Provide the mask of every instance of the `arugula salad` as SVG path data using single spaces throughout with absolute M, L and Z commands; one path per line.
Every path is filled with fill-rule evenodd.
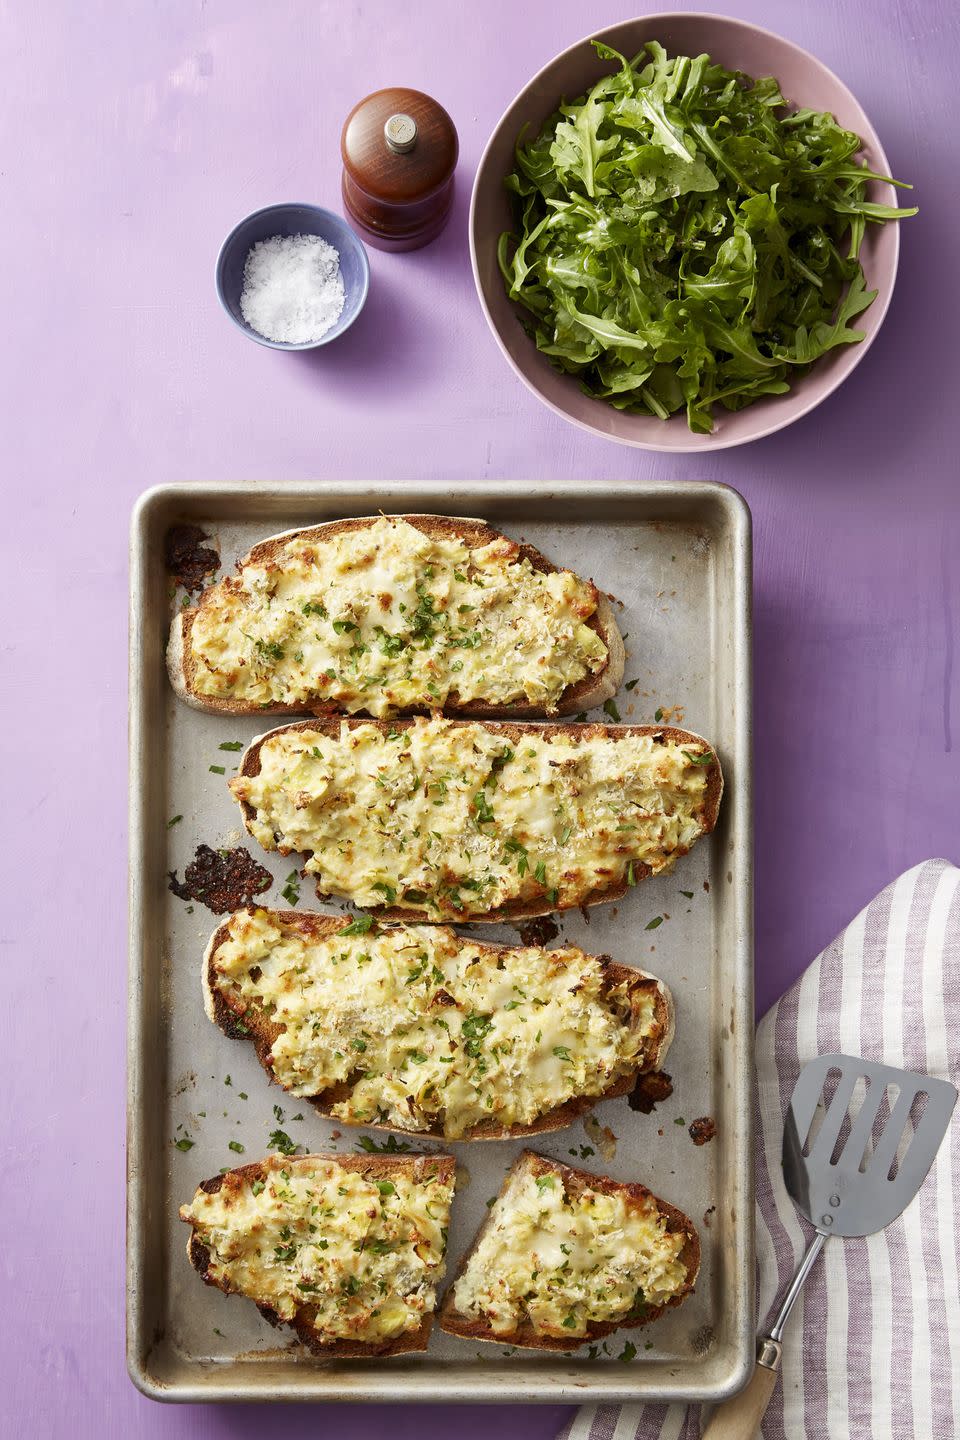
M 555 366 L 577 377 L 586 392 L 621 409 L 665 419 L 684 409 L 691 431 L 710 433 L 717 404 L 731 411 L 790 388 L 790 380 L 833 347 L 864 338 L 852 322 L 873 302 L 858 256 L 866 225 L 917 213 L 866 199 L 868 182 L 884 179 L 856 161 L 863 142 L 828 114 L 805 109 L 788 111 L 777 81 L 730 72 L 705 55 L 672 57 L 655 41 L 631 61 L 595 40 L 598 55 L 620 65 L 582 97 L 559 108 L 530 143 L 518 137 L 515 169 L 505 181 L 514 203 L 515 229 L 500 236 L 498 257 L 509 295 L 522 306 L 536 344 Z

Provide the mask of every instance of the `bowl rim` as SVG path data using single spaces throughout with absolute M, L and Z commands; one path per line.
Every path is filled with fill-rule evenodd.
M 670 454 L 704 453 L 749 444 L 778 432 L 806 416 L 832 395 L 856 369 L 878 335 L 888 310 L 898 274 L 900 246 L 899 220 L 886 222 L 893 230 L 889 281 L 885 290 L 879 290 L 870 308 L 875 323 L 858 344 L 845 346 L 850 363 L 831 379 L 826 389 L 801 403 L 787 415 L 777 417 L 748 434 L 732 436 L 692 433 L 680 413 L 661 423 L 684 425 L 684 438 L 678 443 L 665 444 L 608 432 L 571 413 L 545 394 L 512 356 L 488 307 L 481 280 L 476 239 L 476 219 L 479 184 L 492 148 L 510 113 L 527 92 L 561 60 L 595 40 L 604 42 L 606 36 L 628 24 L 640 22 L 706 21 L 748 31 L 794 51 L 802 60 L 817 67 L 853 105 L 865 122 L 858 131 L 860 137 L 875 153 L 878 171 L 889 176 L 890 165 L 879 137 L 858 98 L 827 64 L 802 46 L 772 30 L 734 16 L 698 10 L 670 10 L 630 16 L 585 35 L 556 54 L 536 71 L 508 103 L 483 147 L 474 176 L 468 218 L 469 249 L 474 285 L 488 326 L 512 370 L 540 402 L 565 421 L 601 439 L 642 450 Z
M 339 338 L 349 330 L 365 306 L 369 290 L 370 278 L 369 258 L 362 240 L 346 219 L 336 212 L 311 202 L 274 202 L 250 212 L 235 223 L 220 245 L 215 262 L 215 285 L 218 299 L 222 309 L 237 328 L 252 341 L 264 347 L 283 351 L 296 352 L 317 349 Z M 338 322 L 317 340 L 296 343 L 271 340 L 253 330 L 247 323 L 237 319 L 226 300 L 222 279 L 225 258 L 239 231 L 251 221 L 291 210 L 307 211 L 331 220 L 350 236 L 360 260 L 361 278 L 359 297 L 352 315 L 339 329 L 335 328 Z

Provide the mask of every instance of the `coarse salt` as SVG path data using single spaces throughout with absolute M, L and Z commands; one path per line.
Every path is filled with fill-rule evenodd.
M 345 295 L 337 250 L 319 236 L 297 234 L 289 237 L 276 236 L 257 242 L 246 257 L 240 307 L 244 319 L 258 334 L 271 341 L 299 344 L 317 341 L 331 328 L 343 310 Z

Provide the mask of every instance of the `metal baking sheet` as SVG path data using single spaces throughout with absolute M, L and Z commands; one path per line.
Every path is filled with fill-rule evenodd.
M 144 494 L 133 516 L 131 627 L 131 833 L 129 1037 L 128 1365 L 134 1382 L 151 1397 L 173 1400 L 611 1401 L 644 1398 L 717 1400 L 743 1385 L 753 1356 L 752 946 L 750 516 L 742 498 L 723 485 L 663 482 L 550 484 L 488 482 L 460 485 L 164 486 Z M 279 1104 L 285 1131 L 306 1148 L 353 1152 L 362 1131 L 336 1126 L 267 1082 L 250 1046 L 226 1039 L 203 1015 L 200 958 L 217 919 L 199 904 L 191 910 L 167 889 L 167 872 L 185 867 L 199 841 L 218 847 L 243 841 L 277 878 L 265 901 L 277 905 L 293 859 L 266 855 L 240 829 L 239 813 L 214 765 L 231 772 L 239 757 L 220 743 L 249 740 L 264 723 L 199 714 L 174 699 L 162 658 L 174 598 L 162 561 L 164 533 L 172 522 L 195 521 L 217 538 L 225 570 L 258 538 L 292 527 L 379 510 L 477 515 L 599 583 L 616 597 L 629 657 L 618 706 L 624 722 L 653 722 L 658 708 L 714 741 L 725 767 L 726 791 L 718 828 L 668 875 L 638 884 L 620 903 L 562 917 L 562 937 L 662 975 L 676 996 L 677 1035 L 667 1061 L 675 1093 L 649 1117 L 633 1112 L 623 1097 L 597 1105 L 596 1117 L 616 1138 L 601 1145 L 581 1123 L 535 1140 L 534 1149 L 621 1179 L 638 1179 L 689 1214 L 701 1232 L 704 1259 L 695 1295 L 651 1327 L 613 1335 L 592 1360 L 585 1348 L 567 1357 L 464 1342 L 436 1330 L 427 1353 L 386 1360 L 324 1362 L 305 1354 L 288 1331 L 271 1331 L 250 1303 L 204 1286 L 188 1263 L 178 1209 L 204 1177 L 267 1154 Z M 521 1141 L 453 1144 L 461 1174 L 449 1239 L 448 1274 L 454 1271 Z M 706 1115 L 716 1120 L 716 1139 L 697 1149 L 686 1131 L 691 1120 Z M 484 937 L 516 940 L 509 927 L 485 927 Z M 305 880 L 300 908 L 317 904 Z M 186 1135 L 193 1147 L 179 1151 L 173 1141 Z

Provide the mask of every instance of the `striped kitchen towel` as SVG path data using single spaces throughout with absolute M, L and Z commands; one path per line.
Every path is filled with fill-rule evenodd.
M 782 1382 L 775 1392 L 761 1429 L 764 1440 L 949 1440 L 960 1435 L 960 1294 L 957 1221 L 960 1214 L 960 1105 L 926 1181 L 903 1215 L 885 1230 L 865 1238 L 829 1243 L 815 1266 L 787 1326 L 783 1349 Z M 812 1234 L 785 1191 L 780 1164 L 783 1118 L 800 1068 L 818 1053 L 844 1052 L 960 1082 L 960 870 L 944 860 L 930 860 L 905 873 L 866 907 L 760 1022 L 757 1037 L 757 1234 L 759 1310 L 771 1324 L 776 1304 Z M 580 1409 L 559 1440 L 698 1440 L 702 1422 L 698 1407 L 641 1405 Z

